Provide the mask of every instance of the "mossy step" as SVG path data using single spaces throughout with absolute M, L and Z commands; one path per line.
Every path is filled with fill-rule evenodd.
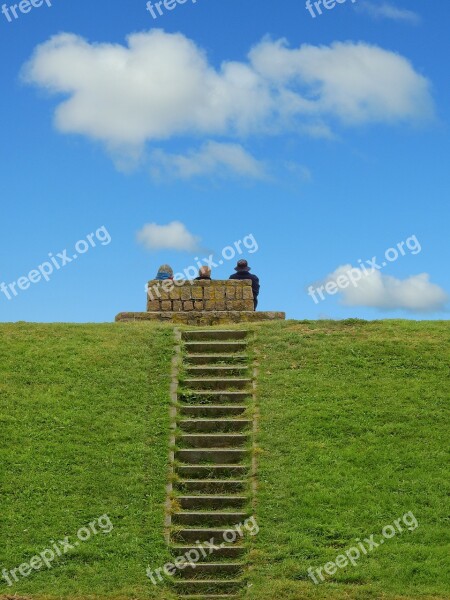
M 208 378 L 213 377 L 220 377 L 243 376 L 248 374 L 249 369 L 249 365 L 244 364 L 242 365 L 200 365 L 186 366 L 185 369 L 187 374 L 191 377 L 199 378 L 204 377 Z
M 178 571 L 175 576 L 188 579 L 194 578 L 197 579 L 227 579 L 236 577 L 242 575 L 245 567 L 244 563 L 238 562 L 196 562 L 193 567 L 189 565 L 183 569 Z
M 252 380 L 251 378 L 239 377 L 198 377 L 196 378 L 186 378 L 183 382 L 183 387 L 188 390 L 232 390 L 241 390 L 250 387 Z
M 181 511 L 172 513 L 172 523 L 175 525 L 180 525 L 198 527 L 228 526 L 231 528 L 241 523 L 249 517 L 248 512 L 237 511 L 233 511 Z
M 217 353 L 223 354 L 226 353 L 241 353 L 247 349 L 247 341 L 242 340 L 240 341 L 211 341 L 189 342 L 185 342 L 184 346 L 187 353 L 190 354 Z
M 190 552 L 198 552 L 201 556 L 202 563 L 210 559 L 213 562 L 223 559 L 225 560 L 229 559 L 234 560 L 241 558 L 247 551 L 246 547 L 238 545 L 222 545 L 212 548 L 205 544 L 200 550 L 199 546 L 187 545 L 171 545 L 169 548 L 171 555 L 175 557 L 184 556 Z
M 227 463 L 229 464 L 217 464 L 211 465 L 197 464 L 193 464 L 181 465 L 176 465 L 176 473 L 181 477 L 187 479 L 199 478 L 200 479 L 218 479 L 244 477 L 248 474 L 249 469 L 248 465 Z
M 200 448 L 204 449 L 211 448 L 240 448 L 246 445 L 249 440 L 249 435 L 240 433 L 199 433 L 193 434 L 187 433 L 183 433 L 176 436 L 176 444 L 181 448 Z
M 213 579 L 209 580 L 194 579 L 190 580 L 180 580 L 174 580 L 175 588 L 178 594 L 182 593 L 189 594 L 207 594 L 216 592 L 222 594 L 230 593 L 231 594 L 237 592 L 245 586 L 245 582 L 239 579 L 217 580 Z
M 248 334 L 248 330 L 224 330 L 226 329 L 217 330 L 213 329 L 201 330 L 196 330 L 182 331 L 182 339 L 186 341 L 223 340 L 241 340 L 246 338 Z
M 182 463 L 193 464 L 212 463 L 218 465 L 228 464 L 233 465 L 249 458 L 249 451 L 245 449 L 204 448 L 196 448 L 194 449 L 180 449 L 175 452 L 175 459 Z
M 180 405 L 177 412 L 182 416 L 201 418 L 211 418 L 238 417 L 247 411 L 248 407 L 244 405 L 229 405 L 203 404 L 198 405 Z
M 240 354 L 237 353 L 233 354 L 218 354 L 211 353 L 207 354 L 195 354 L 185 355 L 184 360 L 185 364 L 199 365 L 203 365 L 210 364 L 208 365 L 223 364 L 234 365 L 247 364 L 248 356 L 246 353 Z
M 248 484 L 248 480 L 236 479 L 232 480 L 228 479 L 187 479 L 178 481 L 175 485 L 177 490 L 181 490 L 185 493 L 196 494 L 217 494 L 234 493 L 238 494 L 244 492 L 247 488 Z
M 210 433 L 214 432 L 218 433 L 235 432 L 243 431 L 251 428 L 253 421 L 249 419 L 225 418 L 212 419 L 201 418 L 197 419 L 182 419 L 178 420 L 177 425 L 183 432 L 192 433 Z
M 205 403 L 218 404 L 226 404 L 236 402 L 243 403 L 250 402 L 251 396 L 251 391 L 241 391 L 213 390 L 207 390 L 185 391 L 184 390 L 178 392 L 177 396 L 180 403 L 192 403 L 201 404 Z
M 250 502 L 246 496 L 234 495 L 183 495 L 176 498 L 182 510 L 190 510 L 197 511 L 214 509 L 218 510 L 235 508 L 236 509 L 242 509 Z
M 229 528 L 215 527 L 190 527 L 188 528 L 181 528 L 172 530 L 171 535 L 171 544 L 202 544 L 204 545 L 211 544 L 218 547 L 242 547 L 239 543 L 243 540 L 238 534 L 233 542 L 227 539 L 230 530 Z

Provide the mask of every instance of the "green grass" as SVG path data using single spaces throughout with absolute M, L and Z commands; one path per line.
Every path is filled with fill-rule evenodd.
M 302 600 L 449 599 L 448 423 L 450 323 L 431 322 L 322 322 L 270 323 L 250 327 L 258 333 L 250 349 L 259 362 L 258 401 L 260 413 L 257 518 L 260 531 L 251 541 L 248 600 Z M 145 567 L 158 568 L 170 560 L 163 539 L 165 487 L 168 477 L 170 363 L 173 353 L 172 328 L 145 323 L 100 325 L 0 325 L 0 568 L 13 569 L 51 545 L 50 540 L 74 539 L 79 528 L 107 513 L 115 528 L 107 535 L 100 533 L 54 563 L 52 570 L 41 569 L 10 588 L 0 582 L 0 594 L 29 595 L 39 599 L 74 598 L 170 598 L 168 588 L 154 589 L 145 575 Z M 420 527 L 397 535 L 375 550 L 316 586 L 307 575 L 308 567 L 320 567 L 373 533 L 378 540 L 382 529 L 411 510 Z
M 0 593 L 52 597 L 167 597 L 163 589 L 154 590 L 145 573 L 146 567 L 159 568 L 169 560 L 163 537 L 164 508 L 168 449 L 170 363 L 173 351 L 173 334 L 171 328 L 145 325 L 0 325 L 0 423 L 1 435 L 0 480 L 0 569 L 17 567 L 51 545 L 50 540 L 76 539 L 79 528 L 107 513 L 114 527 L 110 534 L 99 533 L 53 563 L 53 568 L 36 571 L 10 588 L 0 578 Z
M 250 598 L 261 600 L 290 600 L 320 598 L 450 598 L 449 537 L 448 403 L 450 395 L 450 323 L 434 322 L 290 322 L 259 326 L 256 347 L 260 368 L 258 397 L 261 414 L 258 444 L 261 449 L 259 469 L 258 520 L 261 530 L 254 542 Z M 334 576 L 326 575 L 326 582 L 314 585 L 306 570 L 322 566 L 355 545 L 355 538 L 380 537 L 381 529 L 410 511 L 420 523 L 417 529 L 399 534 L 360 559 L 357 565 L 339 569 Z

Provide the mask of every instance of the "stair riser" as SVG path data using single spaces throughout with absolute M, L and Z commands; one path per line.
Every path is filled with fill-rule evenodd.
M 227 530 L 213 527 L 206 527 L 204 528 L 195 528 L 181 529 L 173 531 L 171 535 L 171 540 L 173 544 L 202 544 L 206 547 L 208 543 L 218 547 L 225 543 L 227 547 L 240 547 L 241 538 L 238 536 L 234 544 L 225 540 L 224 535 Z
M 229 342 L 186 342 L 184 347 L 186 352 L 191 355 L 212 353 L 217 354 L 233 354 L 237 353 L 241 354 L 247 350 L 247 343 L 244 341 L 235 342 L 231 341 Z
M 183 510 L 197 511 L 206 510 L 213 510 L 244 509 L 248 503 L 247 498 L 235 497 L 232 496 L 228 497 L 200 497 L 178 497 L 177 500 Z
M 230 419 L 228 420 L 216 420 L 204 421 L 206 420 L 190 421 L 182 420 L 178 421 L 178 426 L 180 430 L 186 433 L 238 433 L 244 431 L 250 431 L 253 422 L 249 420 L 236 420 Z
M 179 407 L 178 412 L 179 416 L 183 418 L 211 418 L 209 419 L 217 418 L 236 417 L 240 417 L 247 411 L 247 407 L 242 405 L 230 406 L 222 406 L 222 407 L 214 405 L 210 406 L 206 405 L 196 405 L 194 406 L 184 405 Z
M 238 464 L 243 461 L 248 459 L 250 453 L 246 450 L 186 450 L 176 450 L 175 459 L 183 463 L 192 464 L 214 463 L 222 465 L 232 464 Z
M 179 492 L 187 495 L 208 494 L 224 495 L 229 494 L 241 494 L 247 492 L 248 488 L 248 484 L 247 481 L 200 481 L 179 482 L 175 484 L 175 489 Z
M 184 435 L 178 435 L 176 441 L 177 446 L 188 449 L 189 448 L 195 449 L 196 448 L 243 448 L 249 443 L 249 436 L 242 434 L 209 435 L 207 434 L 188 434 Z
M 228 378 L 222 378 L 208 379 L 186 379 L 184 382 L 184 387 L 188 390 L 231 390 L 229 391 L 238 390 L 250 390 L 250 380 L 246 379 Z
M 172 514 L 172 523 L 175 525 L 197 527 L 211 527 L 220 526 L 232 528 L 244 521 L 248 517 L 248 513 L 236 513 L 230 512 L 226 513 L 212 512 L 207 514 L 203 513 L 185 513 L 181 512 Z
M 177 571 L 177 576 L 183 579 L 185 578 L 190 579 L 223 579 L 236 578 L 242 575 L 244 568 L 243 564 L 237 564 L 233 563 L 227 564 L 210 564 L 201 562 L 203 563 L 196 563 L 194 567 L 188 565 L 185 569 Z
M 215 377 L 219 378 L 221 377 L 225 378 L 230 377 L 248 377 L 249 371 L 249 367 L 246 365 L 242 366 L 212 366 L 204 367 L 206 366 L 185 367 L 187 377 L 192 378 L 204 377 L 208 378 Z
M 194 464 L 192 465 L 181 465 L 177 467 L 176 472 L 181 478 L 188 479 L 193 479 L 197 478 L 202 479 L 224 479 L 228 478 L 233 479 L 246 477 L 248 474 L 248 469 L 247 465 L 238 465 L 234 464 L 229 466 L 221 464 L 220 466 L 208 465 L 198 465 Z
M 207 330 L 195 330 L 182 332 L 182 339 L 185 341 L 202 341 L 231 340 L 241 340 L 246 338 L 249 331 L 240 329 L 238 330 L 224 330 L 226 329 L 219 330 L 209 329 Z
M 244 354 L 232 354 L 216 355 L 211 353 L 209 354 L 196 354 L 186 355 L 183 362 L 187 365 L 208 365 L 212 366 L 216 365 L 243 366 L 247 366 L 247 356 Z
M 249 403 L 251 396 L 250 392 L 239 391 L 232 393 L 228 393 L 224 391 L 221 392 L 207 391 L 204 393 L 197 393 L 193 392 L 189 393 L 183 392 L 178 393 L 178 400 L 181 405 L 186 404 L 193 404 L 197 405 L 208 404 L 218 405 L 222 404 L 231 405 L 234 403 L 241 405 L 245 403 Z
M 207 561 L 216 562 L 222 560 L 239 560 L 246 554 L 246 548 L 241 546 L 229 546 L 221 548 L 216 548 L 210 553 L 209 547 L 203 546 L 206 556 L 200 551 L 202 563 Z M 181 546 L 177 548 L 170 548 L 171 555 L 175 557 L 187 555 L 187 553 L 195 550 L 199 550 L 197 546 Z
M 222 582 L 209 582 L 200 580 L 194 581 L 184 582 L 181 580 L 176 582 L 175 587 L 177 593 L 180 594 L 226 594 L 236 592 L 245 587 L 243 582 L 224 581 Z

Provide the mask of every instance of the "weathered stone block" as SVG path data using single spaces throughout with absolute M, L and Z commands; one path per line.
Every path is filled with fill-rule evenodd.
M 192 296 L 191 295 L 191 286 L 188 284 L 181 288 L 181 299 L 184 300 L 190 300 Z
M 243 300 L 243 306 L 242 310 L 245 311 L 250 311 L 254 310 L 254 302 L 252 298 L 252 300 L 248 299 L 249 300 Z
M 150 311 L 159 311 L 160 309 L 160 304 L 159 300 L 149 300 L 147 303 L 147 310 Z
M 204 305 L 204 301 L 202 300 L 197 300 L 195 301 L 194 302 L 194 309 L 197 310 L 204 310 L 205 306 Z
M 186 311 L 190 311 L 194 310 L 194 303 L 191 301 L 183 301 L 183 310 Z
M 181 311 L 183 310 L 182 301 L 180 300 L 173 300 L 172 303 L 172 307 L 173 311 Z
M 161 310 L 164 311 L 171 311 L 172 309 L 172 302 L 169 300 L 162 300 L 161 303 Z
M 170 299 L 175 300 L 179 300 L 181 297 L 181 288 L 176 286 L 175 286 L 170 290 L 169 295 Z
M 236 286 L 232 285 L 227 285 L 226 287 L 225 294 L 227 299 L 235 299 L 236 297 Z
M 253 299 L 253 292 L 251 287 L 244 287 L 243 290 L 243 299 L 247 300 L 249 299 Z
M 215 305 L 215 310 L 220 311 L 225 311 L 226 309 L 226 307 L 225 300 L 217 300 L 216 298 Z
M 199 286 L 195 285 L 193 286 L 192 287 L 192 298 L 195 299 L 203 299 L 203 292 L 204 294 L 203 286 Z

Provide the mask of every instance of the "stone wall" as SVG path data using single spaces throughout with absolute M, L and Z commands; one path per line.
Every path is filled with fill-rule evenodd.
M 148 285 L 147 312 L 171 313 L 197 311 L 254 311 L 254 304 L 251 280 L 223 280 L 175 281 L 168 280 L 164 281 L 151 280 Z

